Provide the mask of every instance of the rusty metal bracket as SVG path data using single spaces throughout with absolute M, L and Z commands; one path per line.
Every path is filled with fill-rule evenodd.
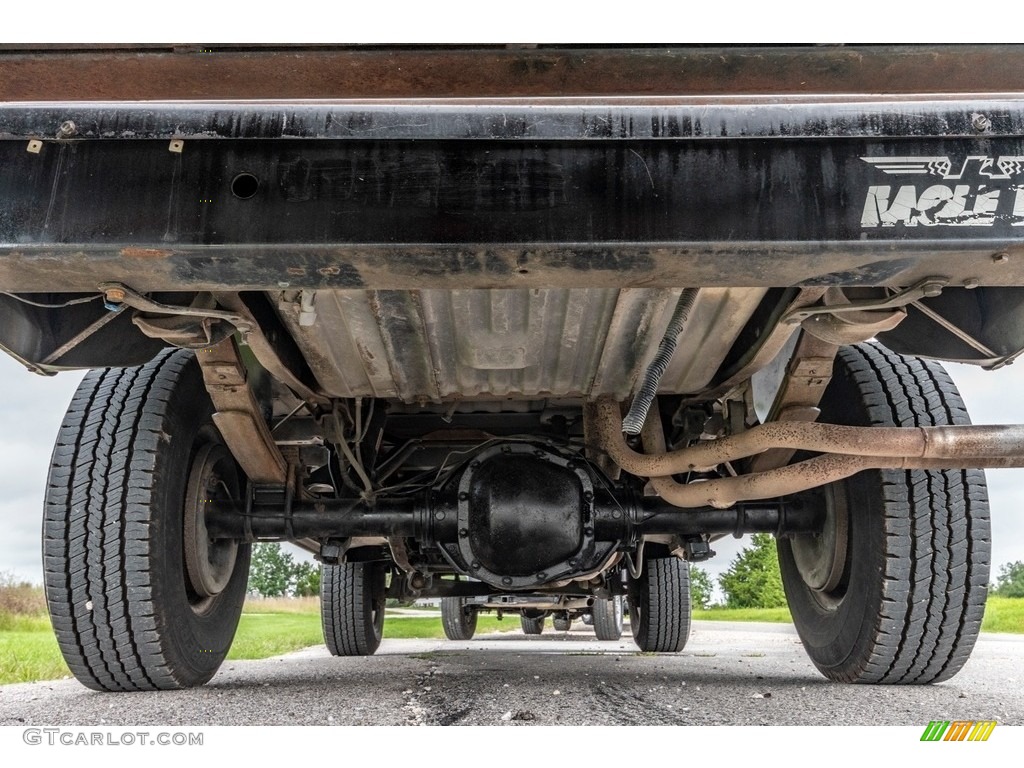
M 782 319 L 780 323 L 794 325 L 817 315 L 828 314 L 839 314 L 864 311 L 872 311 L 904 307 L 923 298 L 938 296 L 950 281 L 946 277 L 928 277 L 910 287 L 893 294 L 884 299 L 876 300 L 853 301 L 847 304 L 801 307 L 790 311 Z
M 120 283 L 101 283 L 98 287 L 108 304 L 112 306 L 126 305 L 141 311 L 167 315 L 206 318 L 222 320 L 232 326 L 244 336 L 252 330 L 253 324 L 246 318 L 236 313 L 213 309 L 201 309 L 169 305 L 155 301 Z
M 114 310 L 106 312 L 47 355 L 38 364 L 43 366 L 54 364 L 84 341 L 111 322 L 116 319 L 122 308 L 115 308 Z
M 258 484 L 285 485 L 288 479 L 287 463 L 276 445 L 254 394 L 247 381 L 247 373 L 233 337 L 210 347 L 197 351 L 197 358 L 201 367 L 206 388 L 210 395 L 215 409 L 213 420 L 235 458 L 251 481 Z
M 838 349 L 836 345 L 823 341 L 807 332 L 802 332 L 786 364 L 785 373 L 764 421 L 786 421 L 815 422 L 820 414 L 818 405 L 832 377 L 834 359 Z M 791 449 L 779 448 L 767 450 L 751 458 L 749 468 L 750 472 L 759 472 L 785 465 L 796 452 Z

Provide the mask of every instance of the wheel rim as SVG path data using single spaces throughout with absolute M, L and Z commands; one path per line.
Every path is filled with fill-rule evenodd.
M 629 602 L 631 634 L 637 642 L 640 642 L 643 631 L 643 623 L 645 619 L 643 601 L 643 594 L 638 586 L 635 592 L 631 593 Z
M 233 458 L 223 445 L 208 442 L 198 450 L 193 460 L 186 489 L 184 508 L 184 553 L 186 577 L 190 605 L 197 614 L 205 613 L 215 598 L 227 587 L 233 573 L 238 554 L 238 541 L 222 539 L 214 540 L 209 536 L 205 516 L 211 502 L 237 501 L 240 495 L 239 477 Z
M 849 504 L 846 482 L 827 485 L 822 491 L 824 497 L 815 497 L 815 503 L 820 503 L 824 509 L 824 519 L 821 533 L 793 536 L 790 543 L 794 563 L 805 585 L 823 608 L 830 609 L 837 607 L 845 592 L 844 577 L 846 571 L 849 534 Z
M 372 614 L 372 622 L 375 636 L 379 638 L 382 637 L 383 623 L 384 623 L 385 607 L 383 602 L 374 601 L 371 616 Z
M 374 586 L 371 601 L 371 619 L 374 637 L 378 643 L 383 638 L 383 630 L 386 608 L 386 594 L 389 575 L 385 568 L 380 568 L 374 576 L 373 582 Z

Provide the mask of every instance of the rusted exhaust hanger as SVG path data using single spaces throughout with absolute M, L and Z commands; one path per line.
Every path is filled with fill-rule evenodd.
M 647 419 L 642 434 L 644 455 L 628 447 L 622 434 L 619 404 L 610 398 L 601 398 L 590 407 L 600 447 L 626 472 L 651 479 L 651 488 L 668 503 L 685 508 L 709 506 L 725 508 L 739 502 L 775 498 L 826 485 L 868 469 L 939 469 L 1024 467 L 1024 426 L 854 427 L 812 423 L 768 423 L 741 434 L 672 452 L 666 451 L 663 430 L 656 415 Z M 680 484 L 671 479 L 670 475 L 698 471 L 707 471 L 723 463 L 745 458 L 773 447 L 812 451 L 826 454 L 795 464 L 758 473 Z

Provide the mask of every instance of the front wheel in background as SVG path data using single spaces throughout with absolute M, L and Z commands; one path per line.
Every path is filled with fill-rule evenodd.
M 689 563 L 676 557 L 649 558 L 643 562 L 643 570 L 639 578 L 628 580 L 628 595 L 630 623 L 633 638 L 642 652 L 677 652 L 683 649 L 689 637 L 691 618 L 691 605 L 689 571 Z M 597 616 L 595 612 L 595 628 L 597 624 Z
M 478 618 L 478 613 L 468 607 L 468 599 L 460 597 L 446 597 L 441 599 L 441 605 L 442 623 L 446 637 L 450 640 L 463 641 L 472 639 L 476 630 Z
M 527 635 L 541 635 L 543 631 L 545 622 L 546 616 L 543 612 L 528 615 L 524 611 L 520 616 L 522 631 Z
M 783 583 L 795 625 L 812 662 L 830 680 L 855 683 L 920 684 L 947 680 L 958 672 L 968 658 L 980 631 L 987 591 L 991 542 L 985 477 L 981 470 L 869 470 L 801 496 L 802 503 L 820 506 L 826 522 L 821 534 L 793 536 L 777 542 Z M 833 377 L 821 401 L 821 422 L 856 426 L 923 426 L 970 423 L 955 384 L 938 363 L 901 356 L 877 345 L 864 344 L 839 351 Z
M 615 641 L 621 638 L 623 631 L 623 598 L 619 594 L 610 599 L 595 599 L 592 607 L 593 625 L 597 639 L 603 641 Z
M 43 531 L 44 582 L 48 607 L 60 650 L 78 681 L 100 692 L 187 688 L 205 683 L 215 674 L 230 648 L 242 609 L 248 577 L 250 545 L 208 537 L 204 512 L 211 500 L 240 504 L 245 480 L 212 423 L 212 406 L 193 352 L 167 349 L 143 366 L 92 371 L 85 377 L 68 408 L 55 445 L 47 483 Z
M 322 570 L 321 589 L 321 614 L 325 643 L 330 653 L 335 656 L 361 656 L 372 655 L 378 648 L 382 640 L 386 598 L 386 564 L 382 562 L 348 562 L 335 565 L 324 565 Z
M 553 617 L 553 626 L 556 631 L 562 632 L 566 632 L 571 630 L 573 619 L 567 614 L 560 615 L 562 616 L 557 615 Z

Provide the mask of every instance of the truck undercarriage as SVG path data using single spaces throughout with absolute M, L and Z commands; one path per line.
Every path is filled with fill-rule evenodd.
M 331 653 L 362 656 L 379 646 L 386 597 L 444 597 L 448 637 L 472 636 L 477 610 L 505 605 L 533 623 L 550 611 L 562 623 L 592 609 L 599 636 L 612 633 L 626 600 L 634 638 L 643 651 L 681 651 L 690 629 L 688 564 L 711 556 L 719 536 L 774 533 L 790 610 L 810 657 L 827 678 L 844 682 L 925 683 L 948 679 L 965 664 L 982 623 L 991 548 L 983 467 L 1024 467 L 1024 426 L 971 426 L 959 395 L 936 359 L 1000 368 L 1024 350 L 1024 47 L 337 49 L 310 51 L 0 51 L 0 240 L 0 347 L 38 375 L 92 367 L 69 410 L 54 450 L 43 523 L 47 598 L 62 651 L 79 681 L 105 691 L 201 685 L 224 660 L 242 607 L 252 541 L 294 541 L 323 561 L 323 629 Z M 77 63 L 77 84 L 58 69 Z

